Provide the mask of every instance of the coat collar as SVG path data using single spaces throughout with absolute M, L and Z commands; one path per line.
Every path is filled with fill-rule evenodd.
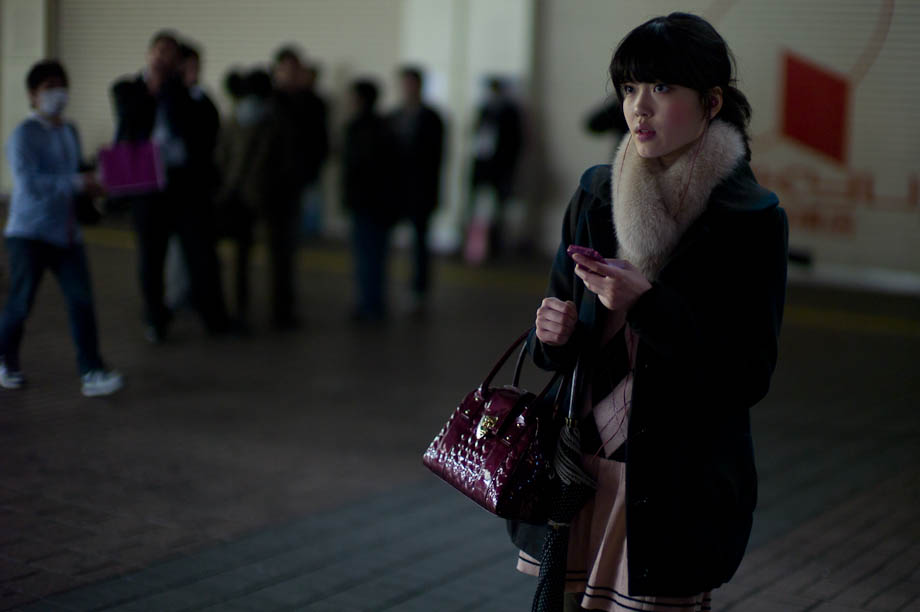
M 643 272 L 650 280 L 656 278 L 664 264 L 689 228 L 705 211 L 714 188 L 730 175 L 735 167 L 743 160 L 745 150 L 743 138 L 738 129 L 717 119 L 709 125 L 697 144 L 668 168 L 661 168 L 656 159 L 646 159 L 639 156 L 629 134 L 624 137 L 612 165 L 611 197 L 613 204 L 613 222 L 619 237 L 618 257 L 628 260 Z

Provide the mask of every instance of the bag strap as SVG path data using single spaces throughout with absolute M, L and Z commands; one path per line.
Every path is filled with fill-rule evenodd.
M 520 351 L 515 365 L 515 369 L 512 381 L 512 386 L 518 387 L 520 377 L 527 350 L 526 344 L 521 346 L 530 335 L 533 328 L 530 328 L 517 339 L 511 345 L 499 359 L 477 390 L 481 397 L 490 386 L 497 373 L 507 361 L 517 348 L 521 345 Z M 557 371 L 536 397 L 534 401 L 538 403 L 547 395 L 550 390 L 565 373 L 561 371 Z M 570 415 L 572 410 L 570 406 Z
M 516 349 L 520 345 L 526 340 L 529 335 L 531 330 L 529 329 L 516 340 L 512 344 L 499 359 L 480 386 L 479 387 L 480 394 L 484 393 L 491 385 L 492 381 L 497 373 Z M 518 361 L 518 366 L 521 365 L 522 360 L 520 357 Z
M 573 424 L 577 421 L 576 414 L 576 406 L 578 394 L 578 387 L 580 386 L 581 378 L 581 358 L 579 357 L 576 362 L 571 374 L 571 383 L 569 395 L 569 403 L 567 415 L 567 421 L 569 424 Z

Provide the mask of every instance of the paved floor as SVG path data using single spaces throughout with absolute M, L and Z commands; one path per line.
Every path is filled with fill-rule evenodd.
M 23 360 L 31 384 L 27 390 L 0 393 L 0 610 L 400 610 L 527 610 L 534 583 L 513 571 L 513 552 L 500 524 L 430 476 L 419 465 L 420 454 L 456 402 L 509 340 L 529 324 L 543 289 L 547 262 L 518 262 L 474 271 L 443 261 L 429 318 L 415 321 L 397 312 L 390 326 L 380 329 L 354 328 L 346 320 L 351 295 L 347 254 L 334 247 L 307 250 L 299 264 L 304 329 L 282 336 L 260 324 L 248 338 L 208 339 L 190 314 L 179 319 L 170 343 L 152 347 L 142 340 L 130 237 L 120 231 L 100 229 L 91 234 L 91 257 L 105 357 L 128 376 L 128 387 L 116 397 L 92 400 L 80 397 L 62 303 L 52 282 L 46 282 L 27 332 Z M 771 395 L 753 412 L 762 488 L 750 551 L 735 580 L 715 593 L 715 610 L 752 611 L 920 610 L 920 376 L 920 300 L 795 286 L 791 289 L 779 368 Z M 265 295 L 264 274 L 257 274 L 257 295 Z

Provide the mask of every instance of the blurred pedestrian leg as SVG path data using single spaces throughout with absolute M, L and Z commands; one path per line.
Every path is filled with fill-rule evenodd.
M 353 219 L 353 249 L 357 295 L 357 306 L 352 318 L 360 320 L 380 320 L 386 316 L 386 304 L 385 289 L 387 282 L 389 227 L 383 224 L 371 214 L 356 212 Z
M 171 311 L 176 312 L 189 304 L 190 290 L 190 284 L 187 264 L 182 251 L 180 241 L 174 234 L 168 242 L 165 268 L 165 301 L 167 306 Z

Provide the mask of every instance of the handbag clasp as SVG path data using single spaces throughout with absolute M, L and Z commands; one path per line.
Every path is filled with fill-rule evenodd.
M 494 415 L 483 415 L 483 416 L 478 425 L 476 433 L 476 440 L 481 439 L 486 436 L 489 432 L 498 422 L 498 417 Z

